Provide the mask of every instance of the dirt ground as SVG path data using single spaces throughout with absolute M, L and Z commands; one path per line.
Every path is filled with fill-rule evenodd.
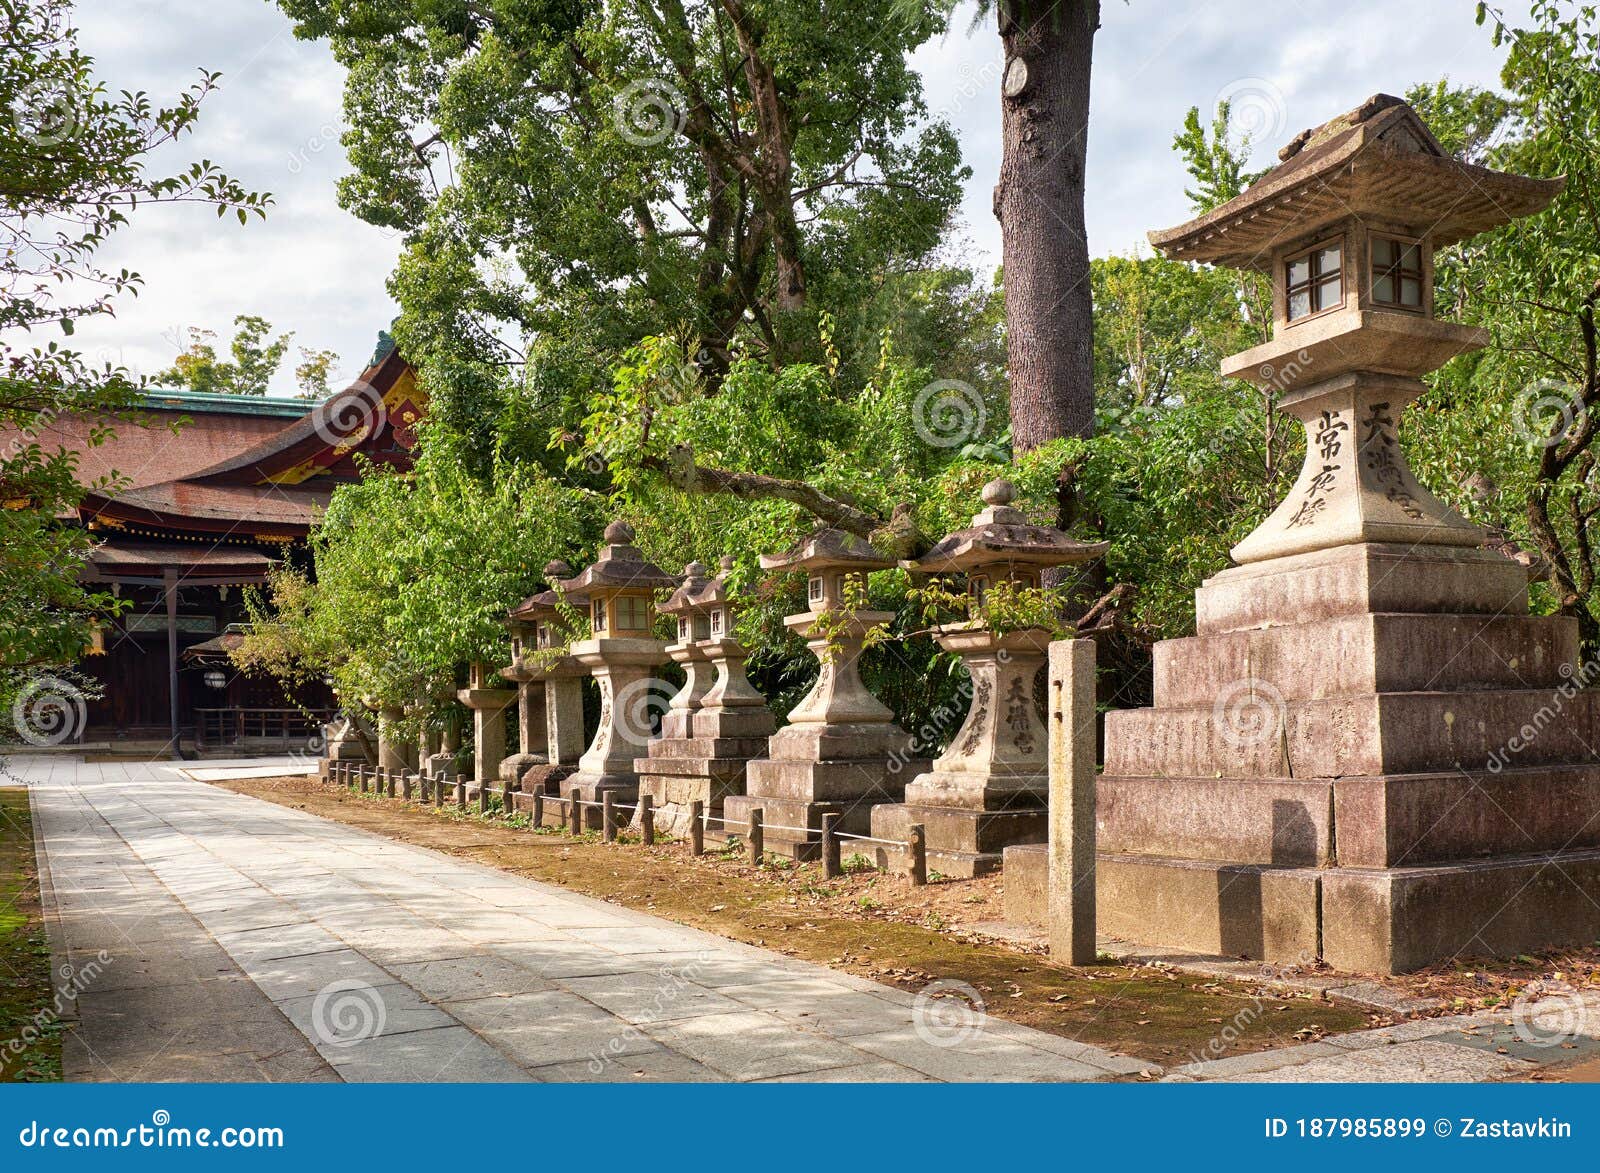
M 1106 964 L 1074 969 L 1052 965 L 1040 950 L 992 940 L 970 926 L 1000 919 L 1001 879 L 993 877 L 913 888 L 901 877 L 865 871 L 826 881 L 817 866 L 774 859 L 757 869 L 732 850 L 693 858 L 680 841 L 645 847 L 633 840 L 604 845 L 592 834 L 578 840 L 521 823 L 353 794 L 303 777 L 219 782 L 230 789 L 472 860 L 793 956 L 912 990 L 944 977 L 975 986 L 996 1016 L 1168 1065 L 1271 1048 L 1392 1021 L 1309 993 L 1293 993 L 1180 973 L 1165 966 Z
M 0 788 L 0 1082 L 52 1082 L 61 1079 L 61 1024 L 51 1011 L 52 989 L 49 948 L 42 918 L 27 790 L 20 788 Z

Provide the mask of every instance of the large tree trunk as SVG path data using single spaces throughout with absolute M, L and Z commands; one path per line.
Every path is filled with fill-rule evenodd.
M 1093 38 L 1099 24 L 1099 0 L 1000 0 L 998 18 L 1007 61 L 1002 100 L 1003 157 L 993 205 L 1002 227 L 1006 319 L 1013 445 L 1020 453 L 1061 437 L 1088 436 L 1093 430 L 1092 314 L 1089 259 L 1084 216 L 1084 182 Z

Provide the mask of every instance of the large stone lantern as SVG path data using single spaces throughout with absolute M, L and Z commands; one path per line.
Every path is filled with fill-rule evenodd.
M 711 818 L 722 818 L 726 797 L 744 793 L 747 762 L 763 752 L 776 723 L 761 694 L 750 685 L 743 668 L 747 652 L 732 634 L 737 599 L 727 583 L 734 561 L 724 557 L 718 577 L 708 580 L 706 566 L 695 562 L 686 567 L 684 583 L 660 608 L 678 622 L 678 639 L 666 649 L 670 657 L 685 667 L 686 683 L 672 699 L 662 721 L 661 735 L 650 742 L 647 755 L 637 760 L 641 794 L 648 793 L 668 828 L 684 830 L 690 803 L 700 801 Z
M 1099 926 L 1110 935 L 1152 944 L 1285 961 L 1317 957 L 1344 971 L 1397 972 L 1463 953 L 1515 952 L 1600 937 L 1600 769 L 1593 757 L 1600 729 L 1600 693 L 1578 688 L 1576 620 L 1529 616 L 1525 569 L 1482 545 L 1483 533 L 1430 494 L 1409 471 L 1395 434 L 1405 404 L 1423 391 L 1419 376 L 1484 344 L 1483 331 L 1435 319 L 1432 283 L 1435 250 L 1544 209 L 1562 183 L 1501 173 L 1450 158 L 1407 103 L 1382 94 L 1288 144 L 1279 165 L 1241 195 L 1192 222 L 1151 236 L 1169 257 L 1267 272 L 1274 286 L 1273 340 L 1223 361 L 1223 372 L 1271 389 L 1306 429 L 1306 463 L 1285 502 L 1232 552 L 1238 565 L 1211 577 L 1196 591 L 1197 636 L 1161 642 L 1154 650 L 1153 708 L 1106 714 L 1104 775 L 1098 783 Z
M 541 746 L 546 761 L 525 766 L 519 779 L 525 792 L 556 793 L 559 783 L 574 772 L 587 743 L 584 736 L 582 682 L 590 676 L 589 670 L 569 654 L 571 607 L 564 607 L 556 590 L 549 589 L 529 597 L 510 612 L 509 622 L 514 625 L 513 666 L 519 674 L 512 678 L 523 681 L 530 694 L 537 694 L 522 715 L 524 722 L 543 721 L 543 727 L 528 729 L 529 744 Z M 573 577 L 568 563 L 555 559 L 542 569 L 546 582 L 553 584 Z
M 679 579 L 647 561 L 633 544 L 634 530 L 619 520 L 608 526 L 599 558 L 577 576 L 557 584 L 555 589 L 568 601 L 588 608 L 592 637 L 572 644 L 568 652 L 593 675 L 600 689 L 601 703 L 598 727 L 573 776 L 564 783 L 565 790 L 577 789 L 584 801 L 597 801 L 608 791 L 624 802 L 637 796 L 638 776 L 634 764 L 652 736 L 652 696 L 663 689 L 652 671 L 666 659 L 665 644 L 653 635 L 656 616 L 655 591 L 678 586 Z M 589 824 L 599 826 L 598 811 L 585 814 Z
M 854 604 L 865 597 L 867 573 L 897 565 L 860 539 L 837 529 L 823 529 L 803 540 L 783 555 L 760 557 L 763 569 L 806 574 L 808 610 L 786 617 L 785 625 L 802 636 L 819 662 L 819 675 L 811 690 L 789 714 L 789 724 L 769 738 L 767 757 L 748 763 L 746 795 L 726 799 L 727 818 L 737 826 L 755 807 L 763 810 L 767 848 L 799 858 L 811 858 L 819 848 L 822 815 L 838 813 L 840 831 L 866 833 L 873 804 L 900 800 L 906 780 L 927 763 L 911 757 L 913 737 L 895 723 L 892 712 L 872 695 L 860 677 L 859 662 L 867 632 L 893 618 L 892 613 L 858 609 Z
M 872 816 L 874 837 L 904 841 L 907 826 L 924 824 L 928 854 L 939 871 L 956 876 L 971 876 L 998 868 L 1004 846 L 1045 841 L 1048 829 L 1047 734 L 1035 694 L 1035 680 L 1043 667 L 1052 633 L 1041 627 L 996 631 L 980 619 L 941 628 L 934 637 L 942 648 L 959 656 L 969 675 L 971 698 L 965 721 L 931 769 L 906 784 L 904 805 L 878 806 Z M 1046 568 L 1090 561 L 1102 556 L 1110 543 L 1083 543 L 1054 528 L 1030 524 L 1024 514 L 1010 505 L 1016 492 L 1010 482 L 996 479 L 983 488 L 984 509 L 973 517 L 971 527 L 950 533 L 919 559 L 901 563 L 906 569 L 924 574 L 965 576 L 974 611 L 998 583 L 1036 589 Z

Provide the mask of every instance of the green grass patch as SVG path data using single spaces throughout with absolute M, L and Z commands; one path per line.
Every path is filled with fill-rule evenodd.
M 0 1083 L 60 1081 L 63 1025 L 54 1013 L 49 948 L 42 919 L 27 790 L 10 788 L 0 789 Z

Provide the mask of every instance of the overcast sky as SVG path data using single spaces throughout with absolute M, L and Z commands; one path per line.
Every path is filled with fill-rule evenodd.
M 185 345 L 185 328 L 200 325 L 230 339 L 235 314 L 260 314 L 295 336 L 295 345 L 338 351 L 343 382 L 357 374 L 395 309 L 384 288 L 400 242 L 338 209 L 334 182 L 347 168 L 340 145 L 342 76 L 326 45 L 297 41 L 281 11 L 265 0 L 79 0 L 77 23 L 102 77 L 115 89 L 146 89 L 158 100 L 190 83 L 201 66 L 224 74 L 222 89 L 205 102 L 197 131 L 167 163 L 210 157 L 252 188 L 272 190 L 277 200 L 266 221 L 243 226 L 198 208 L 144 208 L 101 256 L 104 268 L 134 268 L 146 278 L 141 296 L 120 301 L 116 319 L 83 324 L 76 339 L 90 355 L 154 375 Z M 1091 248 L 1097 256 L 1141 247 L 1145 231 L 1186 220 L 1185 176 L 1170 142 L 1188 106 L 1209 110 L 1227 95 L 1257 134 L 1260 166 L 1290 137 L 1380 91 L 1399 93 L 1412 83 L 1447 75 L 1457 83 L 1495 85 L 1501 55 L 1472 21 L 1473 0 L 1348 0 L 1338 5 L 1284 0 L 1103 0 L 1103 23 L 1096 44 L 1089 151 L 1087 213 Z M 930 107 L 953 122 L 974 175 L 967 186 L 962 227 L 975 258 L 986 265 L 999 261 L 999 232 L 989 208 L 999 162 L 999 41 L 990 23 L 969 34 L 970 10 L 964 10 L 948 35 L 917 53 Z M 292 362 L 286 362 L 273 391 L 293 393 Z

